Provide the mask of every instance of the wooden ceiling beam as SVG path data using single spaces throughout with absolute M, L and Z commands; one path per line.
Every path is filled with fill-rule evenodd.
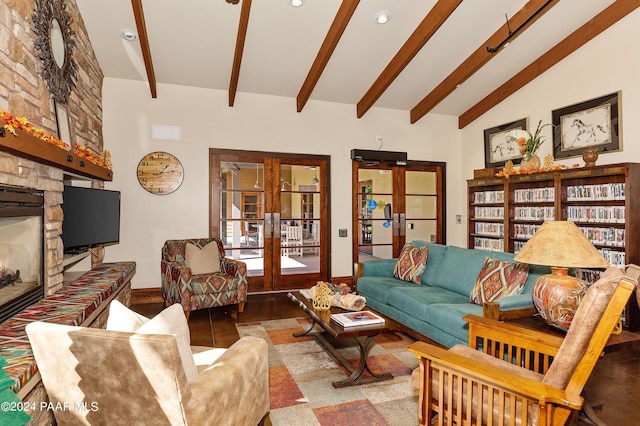
M 243 0 L 241 4 L 241 9 L 239 23 L 232 69 L 228 97 L 228 103 L 231 108 L 234 105 L 237 89 L 245 41 L 248 27 L 251 4 L 251 0 Z
M 373 105 L 410 62 L 420 50 L 429 40 L 460 4 L 463 0 L 439 0 L 429 12 L 378 77 L 362 98 L 357 105 L 357 117 L 361 118 Z
M 529 0 L 508 22 L 503 25 L 484 43 L 479 47 L 435 88 L 410 111 L 411 123 L 415 123 L 430 111 L 484 65 L 500 52 L 493 53 L 488 50 L 488 46 L 497 46 L 510 35 L 510 28 L 517 28 L 521 27 L 519 32 L 511 35 L 511 41 L 529 27 L 538 19 L 557 4 L 559 0 Z M 540 13 L 534 16 L 540 9 Z
M 461 129 L 507 98 L 569 55 L 595 37 L 639 7 L 640 7 L 640 0 L 617 0 L 593 18 L 534 61 L 525 68 L 464 113 L 459 118 L 459 128 Z
M 150 49 L 144 14 L 142 4 L 142 0 L 131 0 L 132 7 L 141 48 L 150 90 L 152 98 L 157 98 L 156 80 Z
M 337 45 L 359 3 L 359 0 L 343 0 L 340 7 L 324 40 L 305 80 L 296 98 L 297 108 L 297 112 L 301 112 L 309 98 Z

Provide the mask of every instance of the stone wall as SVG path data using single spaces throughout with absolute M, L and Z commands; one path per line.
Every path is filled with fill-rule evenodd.
M 57 135 L 55 107 L 45 82 L 41 76 L 42 64 L 33 45 L 37 37 L 33 31 L 31 19 L 35 6 L 33 0 L 1 0 L 0 5 L 0 108 L 17 117 L 25 117 L 36 126 Z M 62 228 L 62 211 L 60 207 L 65 176 L 60 169 L 0 152 L 0 184 L 41 190 L 45 190 L 45 285 L 49 295 L 62 285 L 63 244 L 60 237 Z M 67 9 L 73 21 L 72 26 L 76 38 L 73 56 L 78 66 L 76 85 L 70 96 L 68 107 L 70 124 L 73 142 L 90 148 L 98 154 L 103 150 L 102 129 L 102 85 L 103 75 L 95 56 L 75 0 L 66 0 Z M 102 182 L 94 181 L 92 187 L 102 187 Z

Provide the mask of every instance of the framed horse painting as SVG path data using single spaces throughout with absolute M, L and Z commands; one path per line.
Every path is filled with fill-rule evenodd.
M 527 117 L 516 121 L 487 129 L 484 130 L 485 156 L 485 168 L 496 167 L 501 167 L 505 165 L 506 161 L 511 160 L 521 159 L 522 156 L 516 139 L 508 135 L 508 132 L 516 129 L 527 130 Z
M 600 153 L 618 151 L 622 150 L 621 138 L 620 105 L 619 101 L 620 93 L 616 92 L 608 95 L 552 111 L 552 122 L 554 126 L 553 138 L 554 146 L 554 155 L 555 159 L 580 156 L 586 148 L 596 148 Z

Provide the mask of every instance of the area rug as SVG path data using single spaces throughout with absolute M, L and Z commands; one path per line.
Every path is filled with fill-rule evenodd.
M 269 373 L 271 406 L 270 419 L 273 426 L 306 425 L 368 425 L 417 425 L 418 391 L 411 386 L 411 372 L 418 366 L 417 358 L 405 349 L 414 340 L 400 333 L 389 334 L 377 336 L 369 352 L 368 364 L 375 373 L 391 373 L 395 377 L 390 380 L 338 389 L 332 387 L 332 382 L 347 378 L 347 372 L 309 336 L 297 338 L 291 334 L 308 328 L 312 321 L 307 318 L 287 319 L 236 324 L 240 336 L 255 336 L 265 339 L 269 346 Z M 356 365 L 359 357 L 356 343 L 351 340 L 335 342 L 337 349 L 352 365 Z

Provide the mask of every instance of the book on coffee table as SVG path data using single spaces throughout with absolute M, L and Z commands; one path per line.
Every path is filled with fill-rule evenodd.
M 384 324 L 385 320 L 371 311 L 358 311 L 356 312 L 352 312 L 336 314 L 331 314 L 331 320 L 332 320 L 346 328 L 347 327 L 360 326 L 380 324 Z

